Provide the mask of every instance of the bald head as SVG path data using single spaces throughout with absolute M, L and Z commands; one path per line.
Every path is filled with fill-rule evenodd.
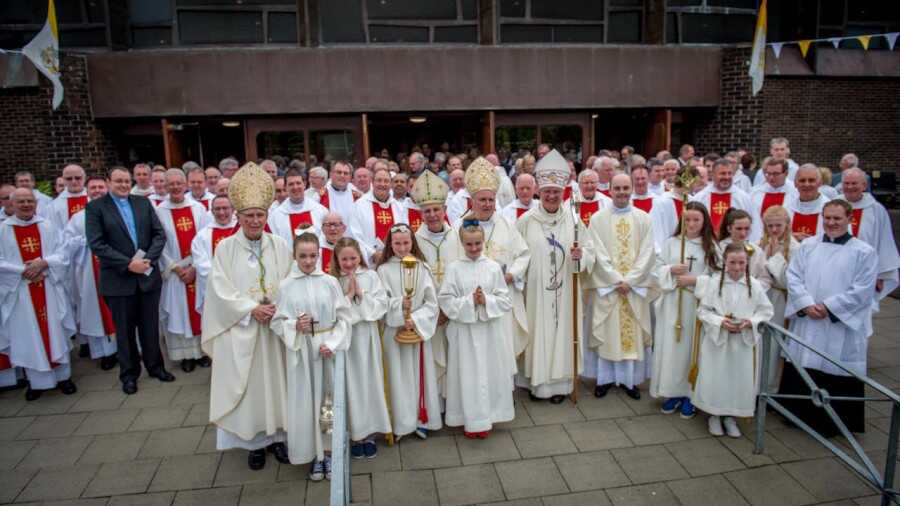
M 35 214 L 36 206 L 36 198 L 32 189 L 26 188 L 18 188 L 13 191 L 11 196 L 12 204 L 15 214 L 20 220 L 27 221 L 31 220 Z
M 627 207 L 630 203 L 632 191 L 632 182 L 630 176 L 623 174 L 617 174 L 612 177 L 610 184 L 610 192 L 614 205 L 618 208 L 622 209 Z
M 526 206 L 530 205 L 536 190 L 536 181 L 532 175 L 525 173 L 526 174 L 521 174 L 516 178 L 515 187 L 516 195 L 519 201 Z
M 165 186 L 171 202 L 176 203 L 180 203 L 184 200 L 184 196 L 187 185 L 185 173 L 181 170 L 176 168 L 171 168 L 165 172 Z
M 64 167 L 62 175 L 66 189 L 68 192 L 76 194 L 80 193 L 84 190 L 85 178 L 85 170 L 80 166 L 75 164 L 71 164 Z
M 841 185 L 843 190 L 843 194 L 846 199 L 852 203 L 857 202 L 862 199 L 864 193 L 867 187 L 867 180 L 865 172 L 858 168 L 852 167 L 843 172 Z

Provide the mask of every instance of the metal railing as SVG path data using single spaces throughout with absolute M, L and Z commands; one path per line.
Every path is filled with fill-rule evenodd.
M 348 418 L 346 387 L 346 351 L 338 351 L 334 357 L 333 402 L 333 410 L 334 414 L 332 438 L 332 476 L 330 486 L 330 506 L 349 506 L 351 499 L 351 487 Z
M 756 432 L 754 454 L 763 453 L 767 405 L 822 444 L 863 479 L 878 490 L 882 497 L 882 505 L 900 504 L 900 493 L 893 485 L 896 464 L 898 437 L 900 433 L 900 396 L 866 376 L 859 375 L 850 370 L 837 359 L 805 343 L 801 338 L 780 326 L 763 322 L 763 337 L 761 341 L 761 387 L 757 398 L 756 417 Z M 777 365 L 770 363 L 769 351 L 773 345 L 777 345 L 781 353 L 794 364 L 798 363 L 786 345 L 789 340 L 812 352 L 874 390 L 884 397 L 852 397 L 832 396 L 824 389 L 818 386 L 803 367 L 795 367 L 810 391 L 810 395 L 788 395 L 770 391 L 766 379 L 770 368 Z M 857 440 L 831 406 L 831 401 L 872 402 L 891 402 L 892 406 L 888 446 L 883 477 Z M 777 399 L 792 399 L 809 400 L 815 406 L 825 411 L 847 441 L 856 458 L 851 457 L 845 450 L 810 427 L 782 405 Z

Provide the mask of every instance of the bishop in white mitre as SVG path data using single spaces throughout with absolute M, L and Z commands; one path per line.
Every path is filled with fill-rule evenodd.
M 205 296 L 206 286 L 212 267 L 212 262 L 217 246 L 221 241 L 237 232 L 240 228 L 234 213 L 234 208 L 227 196 L 216 196 L 210 203 L 210 209 L 213 219 L 207 226 L 199 231 L 194 238 L 191 245 L 191 256 L 196 272 L 196 293 L 195 310 L 201 313 Z
M 328 209 L 313 200 L 306 198 L 305 193 L 306 188 L 302 174 L 294 168 L 285 173 L 285 186 L 288 196 L 270 212 L 268 222 L 271 232 L 283 238 L 288 244 L 292 244 L 299 231 L 311 226 L 315 233 L 320 233 L 323 218 L 328 213 Z

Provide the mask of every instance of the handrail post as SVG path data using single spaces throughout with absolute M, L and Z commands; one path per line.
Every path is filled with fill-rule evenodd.
M 346 387 L 346 351 L 338 351 L 334 357 L 333 401 L 334 419 L 332 437 L 332 478 L 330 486 L 330 506 L 346 506 L 350 504 L 351 499 L 349 461 L 350 460 Z
M 776 343 L 772 343 L 771 333 L 775 330 L 764 324 L 762 338 L 760 342 L 761 363 L 759 381 L 759 392 L 757 397 L 756 416 L 755 424 L 756 428 L 756 432 L 754 444 L 754 454 L 762 454 L 764 451 L 764 441 L 766 410 L 768 402 L 768 374 L 769 368 L 774 366 L 769 362 L 770 348 Z
M 893 489 L 894 484 L 894 477 L 896 468 L 897 446 L 897 439 L 900 434 L 900 405 L 892 402 L 891 421 L 886 459 L 884 471 L 882 500 L 881 505 L 886 506 L 892 502 L 892 496 L 885 491 Z

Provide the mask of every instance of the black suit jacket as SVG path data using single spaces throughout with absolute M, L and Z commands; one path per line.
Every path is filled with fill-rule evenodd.
M 138 292 L 150 292 L 161 288 L 161 279 L 159 271 L 158 262 L 166 242 L 166 236 L 152 203 L 145 197 L 132 195 L 128 197 L 132 207 L 136 227 L 138 247 L 136 249 L 128 232 L 127 227 L 113 198 L 110 194 L 90 202 L 86 207 L 85 221 L 86 239 L 92 253 L 98 257 L 100 266 L 98 293 L 104 296 L 124 296 L 133 295 Z M 154 270 L 150 275 L 136 274 L 127 269 L 138 248 L 145 251 L 145 258 L 150 260 Z

